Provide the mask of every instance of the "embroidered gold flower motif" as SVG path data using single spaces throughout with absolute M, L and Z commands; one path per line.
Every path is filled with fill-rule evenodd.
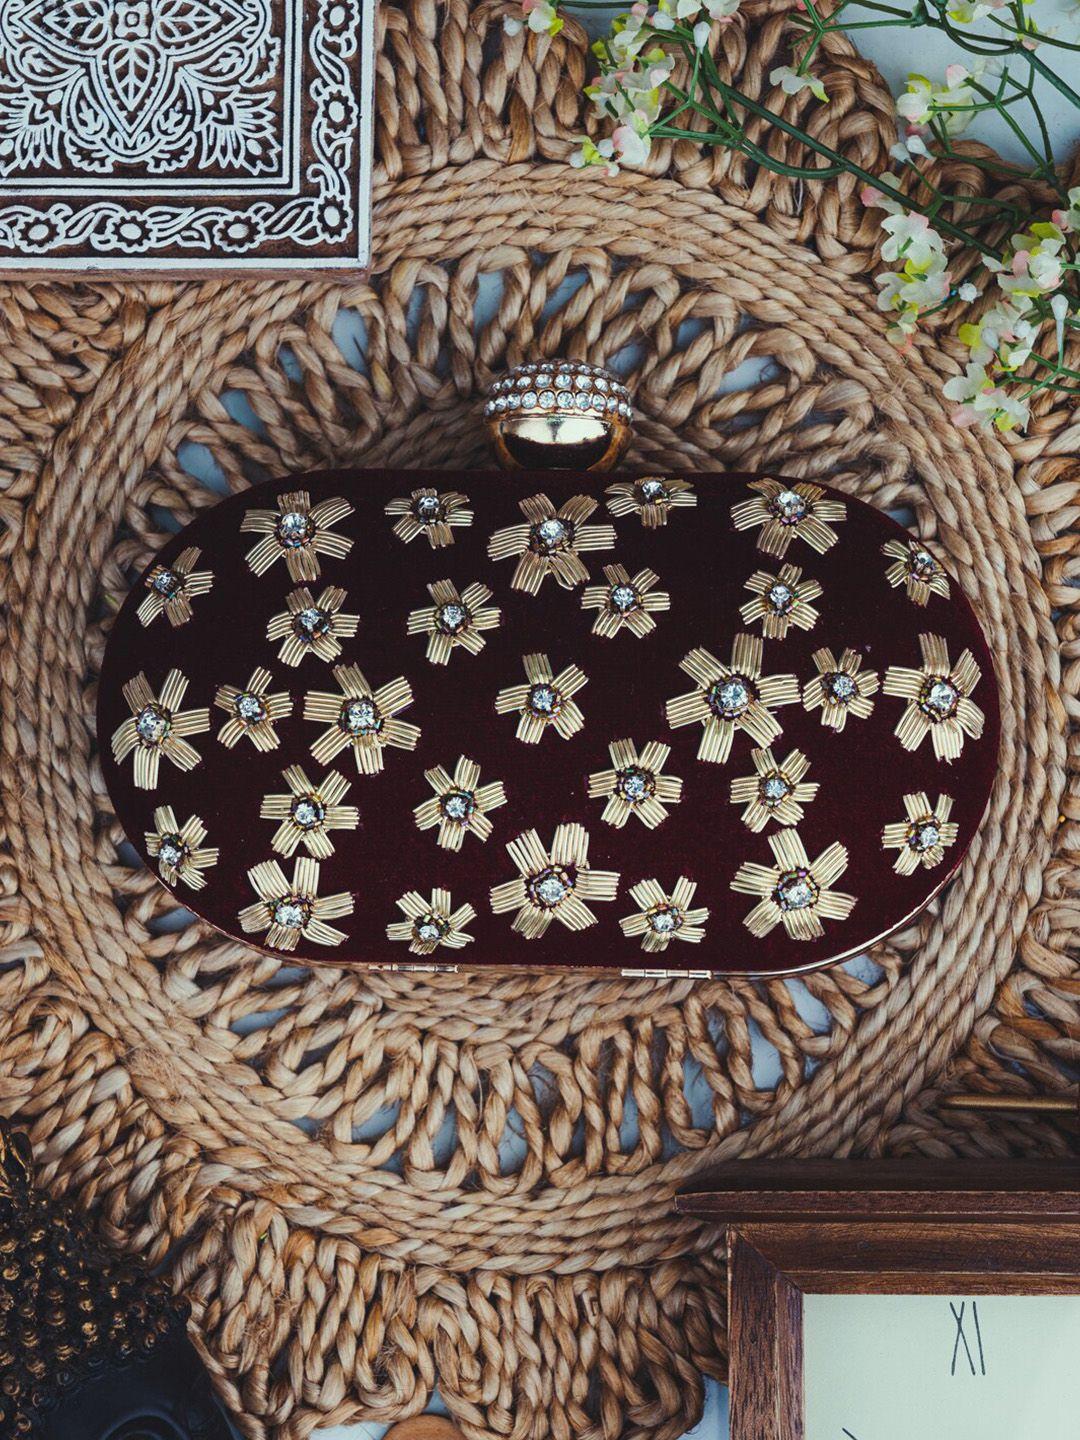
M 341 892 L 320 898 L 318 894 L 320 868 L 317 860 L 304 856 L 296 859 L 291 883 L 276 861 L 262 862 L 248 871 L 248 878 L 259 899 L 239 912 L 240 925 L 246 935 L 266 932 L 266 944 L 272 948 L 289 952 L 295 950 L 301 936 L 315 945 L 337 946 L 347 938 L 345 932 L 324 923 L 328 920 L 352 914 L 355 905 L 349 892 Z
M 281 822 L 271 841 L 271 849 L 290 858 L 301 845 L 313 858 L 324 859 L 334 854 L 334 847 L 328 832 L 335 830 L 355 830 L 359 823 L 358 807 L 340 804 L 349 787 L 349 782 L 337 771 L 329 771 L 318 784 L 312 783 L 300 766 L 290 766 L 281 772 L 290 792 L 286 794 L 266 794 L 261 801 L 260 817 Z
M 621 564 L 604 566 L 605 586 L 587 586 L 582 595 L 582 609 L 599 611 L 592 627 L 592 633 L 607 638 L 614 636 L 624 626 L 639 639 L 657 627 L 652 614 L 670 609 L 670 594 L 654 589 L 660 577 L 649 568 L 643 568 L 632 578 Z
M 206 878 L 203 871 L 217 864 L 219 857 L 218 848 L 203 848 L 202 843 L 208 833 L 200 816 L 191 815 L 183 826 L 178 825 L 173 807 L 163 806 L 155 809 L 153 817 L 155 829 L 144 834 L 147 852 L 158 861 L 159 874 L 166 885 L 175 886 L 179 880 L 195 891 L 205 888 Z
M 353 540 L 331 532 L 330 527 L 353 512 L 352 505 L 341 497 L 329 498 L 312 506 L 307 490 L 280 494 L 276 510 L 250 509 L 241 520 L 241 531 L 258 532 L 262 537 L 248 553 L 245 560 L 254 574 L 261 576 L 280 558 L 284 557 L 290 578 L 296 582 L 317 580 L 321 573 L 319 554 L 341 559 L 352 549 Z
M 134 784 L 141 789 L 156 788 L 161 756 L 186 772 L 199 763 L 201 757 L 185 737 L 210 730 L 210 709 L 178 710 L 190 682 L 178 669 L 168 671 L 159 699 L 155 696 L 144 673 L 140 673 L 123 686 L 123 694 L 132 714 L 114 732 L 111 742 L 113 758 L 119 764 L 134 750 Z
M 396 903 L 407 917 L 405 921 L 391 923 L 386 926 L 387 937 L 392 941 L 408 941 L 411 953 L 429 955 L 440 946 L 456 950 L 462 948 L 475 938 L 464 929 L 475 917 L 476 912 L 471 904 L 466 903 L 453 910 L 450 891 L 435 887 L 428 901 L 417 891 L 406 892 Z
M 293 701 L 287 692 L 268 693 L 272 677 L 270 671 L 258 666 L 253 672 L 246 687 L 241 689 L 231 685 L 220 685 L 214 699 L 215 706 L 225 711 L 230 717 L 218 732 L 218 740 L 228 748 L 233 748 L 245 734 L 258 751 L 265 753 L 279 746 L 280 740 L 275 727 L 277 721 L 292 714 Z
M 527 684 L 505 688 L 496 695 L 495 707 L 498 714 L 518 712 L 517 738 L 526 743 L 537 743 L 551 726 L 562 739 L 569 739 L 583 728 L 584 716 L 572 697 L 587 683 L 587 678 L 577 665 L 571 664 L 554 677 L 548 656 L 539 653 L 522 656 Z
M 930 733 L 936 758 L 951 763 L 961 755 L 965 736 L 976 740 L 982 735 L 985 719 L 983 712 L 970 698 L 982 674 L 970 651 L 965 649 L 954 666 L 950 666 L 947 644 L 941 636 L 921 633 L 919 640 L 923 661 L 922 670 L 890 666 L 886 673 L 883 688 L 885 695 L 903 698 L 908 702 L 894 732 L 906 750 L 915 750 Z
M 649 742 L 639 755 L 633 740 L 621 739 L 608 745 L 613 769 L 591 773 L 588 777 L 588 798 L 608 798 L 601 819 L 617 828 L 624 827 L 631 815 L 636 815 L 648 829 L 653 829 L 668 817 L 667 806 L 679 802 L 682 796 L 683 779 L 661 773 L 670 753 L 670 747 L 660 742 Z
M 952 797 L 941 794 L 932 808 L 925 792 L 916 792 L 904 796 L 903 802 L 907 817 L 904 821 L 884 825 L 882 836 L 882 848 L 899 850 L 893 868 L 898 875 L 909 876 L 921 866 L 927 869 L 935 868 L 944 857 L 945 849 L 953 845 L 958 837 L 959 826 L 949 819 L 953 803 Z
M 740 614 L 747 625 L 762 621 L 762 634 L 768 639 L 784 639 L 790 626 L 807 631 L 811 630 L 820 618 L 819 613 L 810 602 L 822 595 L 821 583 L 813 579 L 803 581 L 801 568 L 785 563 L 777 575 L 762 571 L 754 572 L 744 587 L 757 597 L 741 607 Z
M 450 580 L 445 579 L 426 586 L 434 605 L 412 611 L 408 616 L 407 629 L 409 634 L 425 633 L 429 636 L 426 658 L 433 664 L 447 665 L 453 648 L 459 646 L 474 655 L 479 653 L 486 643 L 482 632 L 498 628 L 502 612 L 496 607 L 486 607 L 492 593 L 488 587 L 478 582 L 470 583 L 461 594 Z
M 947 599 L 950 594 L 949 579 L 944 569 L 924 544 L 915 540 L 902 541 L 894 539 L 882 545 L 882 552 L 894 562 L 886 568 L 885 574 L 889 584 L 894 588 L 904 585 L 909 598 L 918 605 L 925 606 L 933 593 Z
M 316 601 L 307 587 L 299 587 L 286 597 L 287 609 L 272 616 L 267 627 L 267 638 L 271 641 L 283 640 L 277 656 L 284 664 L 295 667 L 310 653 L 326 663 L 333 662 L 342 652 L 341 639 L 356 635 L 360 620 L 359 615 L 342 613 L 341 608 L 346 598 L 346 591 L 339 587 L 325 587 Z
M 556 509 L 546 495 L 540 494 L 519 501 L 519 506 L 527 523 L 496 531 L 488 543 L 488 556 L 494 561 L 519 556 L 511 587 L 536 595 L 547 575 L 553 575 L 562 587 L 572 588 L 589 580 L 589 572 L 580 557 L 581 552 L 609 549 L 615 545 L 615 529 L 609 524 L 586 525 L 586 521 L 597 508 L 597 501 L 585 495 L 575 496 Z
M 822 487 L 802 482 L 787 484 L 771 479 L 751 482 L 749 488 L 758 492 L 753 498 L 737 503 L 732 509 L 732 520 L 739 531 L 761 526 L 758 548 L 768 554 L 783 559 L 793 538 L 798 537 L 820 554 L 836 543 L 838 536 L 831 524 L 846 519 L 846 504 L 826 497 Z
M 431 548 L 442 548 L 454 543 L 452 527 L 465 527 L 473 524 L 473 512 L 468 509 L 469 497 L 459 492 L 438 492 L 427 486 L 413 491 L 410 496 L 392 499 L 385 507 L 385 514 L 399 517 L 391 529 L 406 544 L 422 534 L 426 535 Z
M 643 527 L 654 528 L 667 524 L 670 511 L 675 508 L 697 506 L 697 497 L 692 485 L 684 480 L 657 476 L 647 476 L 631 481 L 618 481 L 607 488 L 607 509 L 618 519 L 634 512 L 639 514 Z
M 704 924 L 710 913 L 707 907 L 690 909 L 697 885 L 681 875 L 669 896 L 656 879 L 646 879 L 631 887 L 630 894 L 640 910 L 619 920 L 620 927 L 627 937 L 641 937 L 641 948 L 649 953 L 663 952 L 674 939 L 698 944 L 704 937 Z
M 839 733 L 844 730 L 849 713 L 860 719 L 868 719 L 874 708 L 872 697 L 880 689 L 877 672 L 861 669 L 862 659 L 853 649 L 845 649 L 837 660 L 830 648 L 821 648 L 812 657 L 819 673 L 807 682 L 803 690 L 803 704 L 808 713 L 821 708 L 821 723 Z
M 334 667 L 333 673 L 342 693 L 310 692 L 305 697 L 304 719 L 329 724 L 328 729 L 311 744 L 311 753 L 320 764 L 327 764 L 345 748 L 352 747 L 359 773 L 370 775 L 382 772 L 384 747 L 414 750 L 421 732 L 419 727 L 395 717 L 414 702 L 411 688 L 405 677 L 398 677 L 373 691 L 357 665 Z
M 767 837 L 776 864 L 768 866 L 747 862 L 742 865 L 731 884 L 732 891 L 761 898 L 760 902 L 744 917 L 744 923 L 756 938 L 762 938 L 780 922 L 791 939 L 803 941 L 821 938 L 824 934 L 823 919 L 843 920 L 849 916 L 856 902 L 855 897 L 828 888 L 847 870 L 848 850 L 838 842 L 831 844 L 811 863 L 796 830 L 784 828 Z
M 777 764 L 771 749 L 754 749 L 750 754 L 755 771 L 754 775 L 735 778 L 731 782 L 730 796 L 732 803 L 745 806 L 741 820 L 753 833 L 761 832 L 772 819 L 782 826 L 797 826 L 804 817 L 804 805 L 813 801 L 819 788 L 818 783 L 803 781 L 811 762 L 798 750 L 792 750 L 781 763 Z
M 488 812 L 505 804 L 506 798 L 503 782 L 497 781 L 479 786 L 481 767 L 473 760 L 460 755 L 452 776 L 441 766 L 425 771 L 425 776 L 435 795 L 414 808 L 414 816 L 419 830 L 427 830 L 438 826 L 437 844 L 454 852 L 460 850 L 465 835 L 472 832 L 482 843 L 488 839 L 492 830 L 492 823 L 488 818 Z
M 192 616 L 191 598 L 210 592 L 213 585 L 212 571 L 194 571 L 202 551 L 197 547 L 186 547 L 169 566 L 159 564 L 154 566 L 146 577 L 145 584 L 149 592 L 138 607 L 137 614 L 142 625 L 147 628 L 162 612 L 174 628 L 187 622 Z
M 593 870 L 588 865 L 589 835 L 580 823 L 560 824 L 555 830 L 550 852 L 544 848 L 535 829 L 525 832 L 507 844 L 507 850 L 520 875 L 514 879 L 494 887 L 490 891 L 491 909 L 497 914 L 516 910 L 512 928 L 527 939 L 540 938 L 555 919 L 571 930 L 580 930 L 597 923 L 597 918 L 585 901 L 610 901 L 616 898 L 619 876 L 617 872 Z
M 704 648 L 692 650 L 679 665 L 696 683 L 697 689 L 669 700 L 666 706 L 668 723 L 674 728 L 699 723 L 704 726 L 697 757 L 706 762 L 726 763 L 736 730 L 744 730 L 760 745 L 768 745 L 783 732 L 771 709 L 799 701 L 799 687 L 795 675 L 783 674 L 767 677 L 762 675 L 763 641 L 746 633 L 739 633 L 734 640 L 730 665 L 723 664 Z

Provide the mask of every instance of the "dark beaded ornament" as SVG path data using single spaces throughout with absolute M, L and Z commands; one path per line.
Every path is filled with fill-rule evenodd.
M 100 1440 L 104 1437 L 136 1437 L 140 1440 L 235 1440 L 235 1433 L 213 1395 L 209 1378 L 187 1336 L 188 1305 L 138 1262 L 111 1253 L 70 1206 L 57 1204 L 34 1186 L 32 1153 L 27 1137 L 0 1124 L 0 1436 L 7 1440 Z

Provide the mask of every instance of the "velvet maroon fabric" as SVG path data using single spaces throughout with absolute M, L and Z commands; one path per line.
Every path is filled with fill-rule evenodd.
M 933 596 L 924 609 L 886 582 L 882 542 L 907 534 L 887 516 L 848 496 L 838 543 L 822 556 L 795 538 L 785 558 L 823 586 L 817 626 L 765 642 L 765 673 L 794 673 L 802 685 L 817 672 L 810 657 L 819 646 L 854 647 L 882 680 L 889 664 L 920 668 L 919 632 L 943 635 L 953 662 L 969 647 L 983 672 L 973 697 L 986 715 L 985 731 L 952 766 L 936 761 L 929 738 L 912 754 L 892 734 L 905 702 L 877 693 L 873 715 L 835 734 L 798 703 L 777 710 L 784 734 L 772 746 L 778 761 L 796 746 L 808 756 L 819 792 L 798 829 L 811 859 L 835 839 L 846 845 L 851 860 L 836 888 L 858 898 L 850 919 L 826 922 L 824 939 L 796 943 L 779 924 L 765 939 L 753 939 L 742 921 L 757 901 L 731 892 L 730 881 L 743 860 L 772 864 L 766 833 L 751 834 L 728 795 L 732 777 L 751 773 L 751 738 L 739 731 L 728 764 L 706 764 L 696 758 L 701 726 L 670 729 L 664 701 L 694 688 L 678 662 L 699 645 L 726 663 L 737 631 L 761 632 L 740 619 L 749 575 L 784 563 L 757 550 L 759 530 L 735 531 L 730 507 L 748 496 L 748 475 L 692 476 L 698 507 L 674 510 L 666 527 L 648 531 L 635 514 L 613 521 L 602 503 L 611 477 L 554 473 L 335 472 L 280 479 L 231 497 L 202 515 L 160 551 L 166 565 L 188 544 L 202 549 L 197 568 L 213 570 L 214 589 L 193 601 L 194 619 L 174 630 L 163 615 L 144 629 L 135 612 L 147 592 L 140 576 L 114 625 L 101 675 L 98 719 L 102 769 L 118 815 L 141 856 L 156 805 L 171 804 L 180 824 L 195 812 L 222 854 L 201 893 L 178 884 L 176 899 L 239 939 L 238 912 L 256 898 L 246 872 L 270 858 L 275 822 L 258 818 L 262 795 L 285 792 L 281 769 L 299 763 L 313 780 L 334 767 L 352 782 L 343 803 L 360 806 L 360 828 L 332 834 L 337 853 L 321 864 L 320 893 L 351 891 L 355 913 L 333 923 L 349 934 L 337 950 L 301 942 L 296 958 L 332 963 L 563 966 L 777 973 L 806 969 L 852 955 L 908 921 L 937 892 L 958 865 L 984 813 L 996 768 L 1000 718 L 992 659 L 970 606 L 953 580 L 950 599 Z M 359 775 L 350 749 L 322 768 L 307 747 L 325 727 L 302 718 L 307 690 L 336 691 L 330 667 L 310 655 L 295 669 L 281 664 L 265 627 L 295 586 L 280 559 L 258 579 L 243 558 L 259 537 L 239 530 L 243 513 L 300 488 L 317 500 L 344 495 L 356 510 L 333 528 L 356 541 L 347 559 L 321 558 L 322 576 L 310 589 L 339 584 L 362 623 L 338 663 L 358 663 L 374 689 L 399 675 L 409 679 L 416 701 L 402 716 L 423 729 L 416 751 L 387 750 L 381 775 Z M 557 505 L 582 492 L 602 502 L 589 523 L 614 523 L 617 546 L 583 556 L 595 584 L 606 564 L 654 568 L 673 600 L 650 636 L 594 637 L 581 594 L 546 578 L 537 597 L 509 588 L 516 561 L 491 562 L 485 550 L 492 531 L 521 522 L 518 500 L 541 491 Z M 505 842 L 533 827 L 546 846 L 562 821 L 580 821 L 589 831 L 591 865 L 620 872 L 618 899 L 592 905 L 599 924 L 575 934 L 555 922 L 541 939 L 529 941 L 511 931 L 512 914 L 493 915 L 488 890 L 515 875 Z M 128 713 L 121 685 L 143 670 L 156 694 L 173 665 L 191 680 L 183 707 L 211 706 L 211 731 L 192 738 L 202 763 L 186 774 L 164 760 L 155 791 L 135 790 L 131 758 L 116 766 L 109 739 Z M 623 737 L 672 745 L 666 772 L 684 778 L 684 798 L 654 832 L 632 817 L 621 831 L 600 820 L 605 801 L 586 798 L 587 774 L 609 768 L 608 742 Z M 482 764 L 481 782 L 503 780 L 509 803 L 490 814 L 495 830 L 486 844 L 468 835 L 459 854 L 444 850 L 414 823 L 413 808 L 432 794 L 422 772 L 464 754 Z M 537 745 L 515 739 L 516 716 L 495 714 L 495 692 L 524 681 L 523 654 L 546 651 L 556 672 L 575 661 L 589 678 L 578 697 L 585 728 L 568 742 L 548 732 Z M 430 603 L 425 585 L 442 578 L 489 585 L 503 620 L 477 657 L 456 647 L 446 667 L 428 663 L 425 636 L 406 634 L 407 613 Z M 619 930 L 618 919 L 635 911 L 629 886 L 653 876 L 669 891 L 680 874 L 698 882 L 695 904 L 710 908 L 702 944 L 673 941 L 663 955 L 650 956 Z M 467 949 L 418 958 L 384 934 L 403 892 L 437 885 L 477 910 Z M 880 840 L 883 824 L 904 819 L 904 794 L 952 795 L 960 839 L 936 869 L 900 878 Z M 212 706 L 218 684 L 245 685 L 258 664 L 295 700 L 292 717 L 278 723 L 281 749 L 261 755 L 245 737 L 230 751 L 215 738 L 226 714 Z M 425 485 L 467 493 L 476 519 L 447 548 L 432 549 L 423 535 L 407 545 L 392 534 L 385 503 Z

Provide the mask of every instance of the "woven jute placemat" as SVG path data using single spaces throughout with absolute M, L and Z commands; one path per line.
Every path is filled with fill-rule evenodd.
M 1066 1140 L 1037 1121 L 937 1115 L 943 1087 L 1060 1089 L 1076 1052 L 1078 891 L 1076 518 L 1080 513 L 1079 426 L 1049 401 L 1010 447 L 952 427 L 939 388 L 958 363 L 944 336 L 925 335 L 902 357 L 886 342 L 871 283 L 873 229 L 850 186 L 796 187 L 724 155 L 663 147 L 646 175 L 601 179 L 566 166 L 586 64 L 585 37 L 572 22 L 556 42 L 504 36 L 500 4 L 382 5 L 375 271 L 365 281 L 5 287 L 0 295 L 0 925 L 0 1109 L 31 1131 L 47 1184 L 91 1207 L 110 1240 L 168 1266 L 192 1300 L 211 1367 L 249 1437 L 289 1440 L 336 1421 L 398 1419 L 422 1410 L 436 1384 L 467 1437 L 678 1436 L 698 1414 L 703 1374 L 723 1374 L 721 1282 L 709 1232 L 668 1214 L 671 1194 L 706 1163 L 752 1155 L 1055 1150 Z M 216 498 L 181 463 L 193 444 L 229 488 L 326 462 L 420 467 L 481 461 L 476 394 L 495 368 L 539 353 L 602 360 L 629 355 L 641 414 L 633 462 L 680 469 L 767 468 L 829 480 L 882 506 L 908 505 L 976 605 L 997 658 L 1003 705 L 1001 772 L 985 823 L 958 880 L 917 928 L 876 951 L 880 979 L 835 969 L 800 982 L 664 982 L 569 975 L 412 976 L 289 969 L 196 927 L 169 928 L 170 896 L 124 852 L 96 762 L 92 715 L 103 638 L 133 575 L 173 526 Z M 871 170 L 887 169 L 892 107 L 872 68 L 833 39 L 823 65 L 832 103 L 814 122 Z M 786 56 L 784 3 L 754 7 L 718 35 L 722 63 L 753 94 Z M 748 389 L 720 385 L 745 359 L 770 357 L 768 376 Z M 499 277 L 497 312 L 476 326 L 480 276 Z M 776 1081 L 751 1067 L 751 1036 L 776 1053 Z M 341 337 L 344 311 L 363 317 L 365 356 Z M 712 1108 L 689 1108 L 683 1082 L 700 1073 Z

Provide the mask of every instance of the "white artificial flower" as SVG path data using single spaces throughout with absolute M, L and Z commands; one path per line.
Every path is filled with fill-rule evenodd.
M 696 48 L 703 50 L 707 45 L 710 37 L 711 27 L 708 21 L 703 20 L 696 23 L 693 28 L 693 35 Z
M 807 89 L 821 101 L 827 103 L 829 98 L 821 80 L 809 75 L 800 75 L 791 66 L 779 66 L 770 71 L 770 82 L 774 85 L 779 85 L 786 94 L 796 95 Z
M 1055 335 L 1057 348 L 1060 353 L 1064 345 L 1064 334 L 1065 320 L 1070 308 L 1069 299 L 1064 292 L 1059 291 L 1051 298 L 1050 307 L 1055 319 Z
M 926 126 L 935 116 L 941 120 L 949 134 L 958 134 L 966 128 L 971 118 L 970 108 L 978 99 L 969 82 L 980 77 L 983 68 L 978 63 L 970 72 L 961 64 L 952 64 L 946 68 L 944 84 L 938 84 L 919 74 L 909 74 L 907 82 L 907 89 L 896 101 L 897 112 L 913 127 Z
M 941 237 L 932 229 L 926 216 L 916 213 L 888 215 L 882 223 L 882 228 L 890 237 L 882 247 L 882 258 L 890 262 L 902 259 L 916 268 L 922 269 L 930 263 L 931 256 L 943 254 L 943 243 Z
M 957 293 L 960 299 L 970 303 L 978 299 L 981 293 L 977 286 L 973 283 L 969 281 L 962 284 L 959 288 Z

